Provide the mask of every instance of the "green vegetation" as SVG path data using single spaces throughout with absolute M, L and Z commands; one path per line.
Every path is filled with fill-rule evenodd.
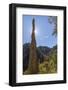
M 49 58 L 48 63 L 47 65 L 46 62 L 47 61 L 45 61 L 41 63 L 39 63 L 39 71 L 40 75 L 42 72 L 42 74 L 49 73 L 57 73 L 57 57 L 56 52 L 52 52 L 48 58 Z

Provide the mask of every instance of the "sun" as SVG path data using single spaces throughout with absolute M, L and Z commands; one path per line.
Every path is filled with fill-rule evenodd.
M 38 28 L 36 26 L 35 31 L 35 35 L 38 35 Z M 30 28 L 30 34 L 32 34 L 32 30 Z
M 38 34 L 38 32 L 36 28 L 35 30 L 35 34 Z
M 35 32 L 36 36 L 38 33 L 38 29 L 36 27 Z

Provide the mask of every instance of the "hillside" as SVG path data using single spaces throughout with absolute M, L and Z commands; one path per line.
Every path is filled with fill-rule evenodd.
M 51 59 L 52 58 L 57 58 L 57 45 L 52 48 L 50 48 L 46 46 L 41 46 L 37 47 L 37 56 L 38 58 L 37 59 L 40 64 L 43 64 L 40 66 L 43 66 L 44 60 L 43 56 L 46 55 L 47 56 Z M 27 43 L 23 45 L 23 71 L 24 71 L 28 68 L 29 58 L 29 51 L 30 43 Z M 55 64 L 57 60 L 55 59 Z

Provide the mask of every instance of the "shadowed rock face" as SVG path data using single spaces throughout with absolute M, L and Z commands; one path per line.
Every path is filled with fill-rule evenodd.
M 29 58 L 29 51 L 30 43 L 26 43 L 28 44 L 24 44 L 23 47 L 23 71 L 24 71 L 28 68 Z

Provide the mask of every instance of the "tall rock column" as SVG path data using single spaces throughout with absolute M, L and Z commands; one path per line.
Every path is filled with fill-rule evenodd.
M 32 30 L 31 41 L 30 48 L 29 59 L 29 63 L 28 67 L 30 75 L 31 74 L 37 74 L 38 72 L 38 62 L 37 57 L 36 46 L 35 33 L 35 19 L 33 17 L 32 24 Z

